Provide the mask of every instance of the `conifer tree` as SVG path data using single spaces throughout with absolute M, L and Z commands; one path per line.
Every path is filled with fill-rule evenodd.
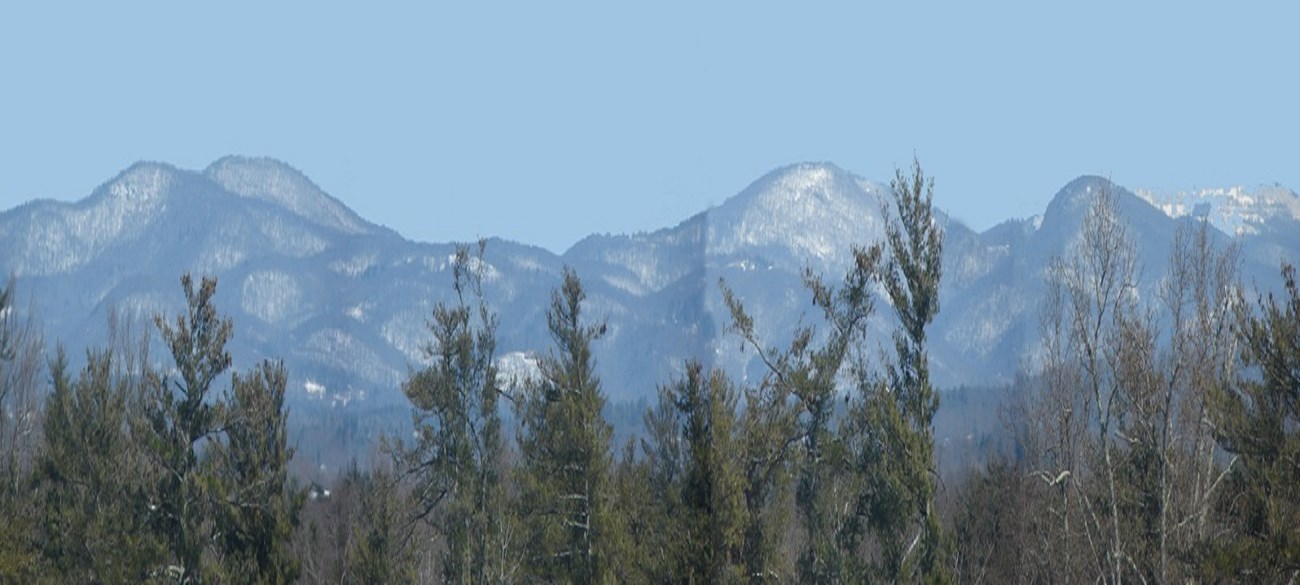
M 211 485 L 218 526 L 218 540 L 222 549 L 222 569 L 228 579 L 238 578 L 251 583 L 290 583 L 296 579 L 301 564 L 288 549 L 306 493 L 289 478 L 288 467 L 295 450 L 288 445 L 287 413 L 284 403 L 287 375 L 282 363 L 266 361 L 248 375 L 233 375 L 225 442 L 213 444 L 212 466 L 216 476 Z
M 853 250 L 853 263 L 839 288 L 828 284 L 810 270 L 805 270 L 804 283 L 812 297 L 813 305 L 821 310 L 825 333 L 810 325 L 799 327 L 786 350 L 763 347 L 755 334 L 753 322 L 731 290 L 722 284 L 723 297 L 732 315 L 732 329 L 755 351 L 768 370 L 759 386 L 747 392 L 747 406 L 742 421 L 745 452 L 746 501 L 750 524 L 746 532 L 746 566 L 750 576 L 775 576 L 778 563 L 772 551 L 774 536 L 765 522 L 782 513 L 768 510 L 769 501 L 783 490 L 787 470 L 795 476 L 795 508 L 806 536 L 795 567 L 798 580 L 813 582 L 848 580 L 862 573 L 858 560 L 863 536 L 861 518 L 852 501 L 851 449 L 861 449 L 862 425 L 854 421 L 839 425 L 836 406 L 842 380 L 865 367 L 859 348 L 875 306 L 870 288 L 876 281 L 882 249 L 877 245 Z
M 739 466 L 736 436 L 736 409 L 738 396 L 731 382 L 719 371 L 706 371 L 699 362 L 689 361 L 685 376 L 669 385 L 661 387 L 658 407 L 646 417 L 654 445 L 647 444 L 649 455 L 654 461 L 654 481 L 663 492 L 665 522 L 656 541 L 667 561 L 660 569 L 668 571 L 655 579 L 691 583 L 717 583 L 738 582 L 743 576 L 743 547 L 745 516 L 743 476 Z
M 196 291 L 191 275 L 185 274 L 181 280 L 188 308 L 170 324 L 162 315 L 155 317 L 155 324 L 174 361 L 176 375 L 151 374 L 147 383 L 143 420 L 133 425 L 135 433 L 143 438 L 145 448 L 161 471 L 151 505 L 154 528 L 170 549 L 171 565 L 158 571 L 177 577 L 182 582 L 201 582 L 204 578 L 202 561 L 205 548 L 212 542 L 213 513 L 209 490 L 213 475 L 200 462 L 200 449 L 218 435 L 226 422 L 226 405 L 213 394 L 213 382 L 230 367 L 231 358 L 225 347 L 232 334 L 233 326 L 230 319 L 219 316 L 213 303 L 217 280 L 205 276 Z
M 142 493 L 147 487 L 142 480 L 150 475 L 127 430 L 128 408 L 134 392 L 134 372 L 125 372 L 111 350 L 89 350 L 86 367 L 76 379 L 68 376 L 66 360 L 61 349 L 51 364 L 53 391 L 46 406 L 44 442 L 34 476 L 42 513 L 41 546 L 51 575 L 68 582 L 126 582 L 143 580 L 162 554 L 161 544 L 149 531 Z
M 561 288 L 553 292 L 547 322 L 555 349 L 540 362 L 541 381 L 530 388 L 522 406 L 522 424 L 519 441 L 523 462 L 524 509 L 529 527 L 528 563 L 532 577 L 548 581 L 587 583 L 603 581 L 610 559 L 605 558 L 608 519 L 611 511 L 607 510 L 611 426 L 603 419 L 604 396 L 595 373 L 591 345 L 603 332 L 604 324 L 583 324 L 580 306 L 585 297 L 581 282 L 573 270 L 565 268 Z
M 883 384 L 864 381 L 866 431 L 865 477 L 868 482 L 864 504 L 867 521 L 881 554 L 878 578 L 891 581 L 948 581 L 947 545 L 934 504 L 937 478 L 932 422 L 940 400 L 930 383 L 926 330 L 939 310 L 939 290 L 944 232 L 932 213 L 933 181 L 926 178 L 915 159 L 910 176 L 899 169 L 891 185 L 893 210 L 886 209 L 886 241 L 889 255 L 881 278 L 900 326 L 894 337 L 895 360 L 890 365 Z
M 1295 581 L 1300 575 L 1300 445 L 1300 291 L 1293 266 L 1284 263 L 1281 271 L 1286 292 L 1279 298 L 1270 295 L 1260 299 L 1254 312 L 1242 306 L 1239 322 L 1242 360 L 1249 369 L 1228 387 L 1221 387 L 1212 394 L 1211 413 L 1218 445 L 1235 457 L 1232 478 L 1237 493 L 1227 504 L 1226 514 L 1238 522 L 1232 538 L 1216 538 L 1209 546 L 1211 554 L 1206 567 L 1211 578 L 1229 581 L 1282 582 Z
M 480 241 L 477 254 L 472 256 L 467 246 L 457 246 L 453 266 L 454 304 L 438 303 L 429 324 L 435 339 L 424 349 L 432 364 L 414 373 L 402 388 L 413 407 L 412 415 L 417 437 L 414 446 L 394 446 L 397 466 L 413 479 L 414 519 L 430 522 L 445 536 L 446 548 L 441 555 L 442 581 L 450 583 L 486 583 L 512 580 L 519 569 L 517 530 L 509 516 L 510 504 L 503 479 L 505 447 L 498 404 L 501 394 L 495 362 L 497 317 L 486 305 L 483 294 L 484 242 Z

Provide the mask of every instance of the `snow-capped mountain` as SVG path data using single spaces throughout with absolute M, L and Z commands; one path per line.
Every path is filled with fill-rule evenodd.
M 1189 216 L 1206 219 L 1223 233 L 1231 235 L 1257 235 L 1274 227 L 1285 228 L 1300 220 L 1300 196 L 1290 189 L 1274 184 L 1249 188 L 1242 186 L 1184 191 L 1135 190 L 1138 196 L 1173 218 Z
M 16 275 L 21 297 L 32 296 L 49 338 L 76 348 L 104 341 L 109 308 L 134 318 L 179 311 L 183 300 L 177 281 L 184 271 L 218 276 L 217 307 L 235 319 L 232 355 L 241 370 L 263 357 L 283 357 L 291 375 L 291 401 L 400 403 L 399 384 L 431 338 L 425 326 L 435 303 L 450 299 L 452 245 L 414 242 L 359 217 L 292 167 L 274 160 L 228 157 L 197 173 L 151 162 L 134 165 L 77 203 L 35 201 L 0 214 L 0 271 Z M 506 240 L 490 240 L 486 257 L 486 298 L 500 314 L 499 349 L 504 370 L 517 379 L 530 376 L 537 356 L 550 348 L 544 313 L 565 263 L 576 269 L 588 288 L 588 317 L 607 319 L 607 334 L 596 349 L 600 376 L 615 401 L 648 397 L 692 356 L 750 377 L 762 371 L 727 328 L 728 318 L 717 284 L 723 279 L 744 301 L 764 338 L 779 346 L 801 321 L 816 318 L 801 282 L 805 266 L 836 282 L 847 268 L 852 248 L 882 239 L 882 199 L 889 189 L 828 164 L 798 164 L 775 170 L 725 202 L 673 226 L 645 234 L 588 236 L 562 255 Z M 1144 296 L 1157 286 L 1177 224 L 1204 215 L 1218 228 L 1243 240 L 1245 280 L 1275 281 L 1279 260 L 1296 258 L 1300 245 L 1300 206 L 1294 193 L 1280 188 L 1210 191 L 1182 194 L 1131 193 L 1092 176 L 1067 183 L 1039 217 L 1009 221 L 978 234 L 939 213 L 947 229 L 941 311 L 931 335 L 935 377 L 942 386 L 1009 381 L 1037 339 L 1037 307 L 1047 263 L 1076 237 L 1079 221 L 1093 193 L 1113 188 L 1142 253 Z M 883 300 L 871 327 L 882 345 L 893 325 Z

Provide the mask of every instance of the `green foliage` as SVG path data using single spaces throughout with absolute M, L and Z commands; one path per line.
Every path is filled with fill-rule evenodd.
M 863 378 L 860 386 L 864 399 L 855 419 L 862 422 L 865 439 L 860 461 L 860 475 L 867 483 L 860 506 L 881 555 L 875 576 L 888 581 L 913 580 L 940 582 L 949 580 L 947 555 L 949 548 L 934 507 L 937 472 L 935 465 L 932 421 L 940 401 L 930 382 L 925 330 L 939 311 L 939 288 L 942 272 L 943 229 L 932 214 L 933 181 L 926 178 L 915 160 L 909 177 L 898 169 L 892 188 L 893 214 L 887 210 L 886 236 L 889 254 L 881 279 L 901 328 L 894 335 L 895 360 L 889 364 L 884 383 Z
M 746 522 L 743 495 L 744 487 L 735 428 L 737 392 L 721 371 L 706 372 L 700 363 L 692 361 L 687 363 L 685 376 L 670 385 L 660 387 L 659 405 L 646 417 L 651 439 L 643 445 L 650 460 L 650 483 L 653 498 L 660 504 L 656 511 L 661 521 L 651 528 L 655 533 L 647 542 L 656 557 L 652 580 L 688 583 L 738 582 L 743 576 L 742 557 Z
M 173 359 L 178 376 L 150 374 L 146 382 L 143 420 L 133 425 L 133 431 L 142 439 L 145 448 L 161 471 L 152 498 L 156 498 L 151 519 L 155 531 L 170 549 L 171 574 L 180 574 L 183 581 L 203 580 L 203 551 L 212 540 L 214 511 L 208 486 L 213 482 L 211 470 L 199 465 L 199 449 L 220 433 L 226 421 L 226 404 L 212 398 L 212 382 L 230 367 L 231 359 L 225 347 L 232 334 L 232 321 L 219 316 L 212 301 L 217 284 L 215 279 L 204 277 L 197 291 L 187 273 L 181 280 L 187 303 L 187 310 L 170 323 L 161 315 L 155 318 L 155 323 Z
M 305 490 L 297 488 L 288 476 L 288 465 L 295 451 L 287 445 L 287 411 L 283 408 L 287 374 L 281 363 L 264 362 L 249 375 L 233 375 L 225 442 L 213 443 L 210 467 L 214 474 L 208 485 L 215 508 L 216 536 L 221 549 L 221 570 L 228 579 L 236 576 L 250 583 L 291 583 L 297 578 L 300 563 L 289 551 L 289 542 L 298 523 L 298 515 L 306 497 Z
M 142 580 L 161 558 L 163 544 L 148 531 L 145 491 L 149 474 L 143 455 L 132 443 L 127 427 L 129 402 L 135 391 L 136 372 L 126 372 L 109 350 L 88 352 L 86 367 L 77 379 L 69 378 L 62 349 L 51 364 L 54 390 L 47 401 L 43 426 L 45 439 L 33 476 L 42 515 L 40 545 L 50 573 L 67 582 L 125 582 Z
M 412 563 L 402 549 L 398 528 L 402 514 L 402 501 L 398 495 L 394 478 L 382 470 L 362 475 L 353 467 L 347 480 L 360 504 L 347 529 L 350 533 L 345 553 L 344 567 L 340 582 L 352 584 L 378 585 L 415 582 Z
M 610 509 L 608 529 L 605 534 L 610 562 L 606 563 L 608 582 L 619 583 L 665 582 L 671 575 L 666 556 L 670 517 L 663 515 L 669 504 L 667 498 L 671 491 L 664 486 L 654 484 L 648 457 L 636 458 L 638 442 L 630 440 L 625 444 L 621 457 L 613 468 L 610 479 Z
M 740 464 L 743 477 L 746 524 L 744 534 L 743 561 L 745 574 L 754 582 L 778 580 L 794 571 L 780 550 L 781 541 L 788 532 L 791 516 L 788 504 L 792 471 L 792 462 L 802 437 L 799 419 L 799 405 L 791 399 L 787 373 L 791 368 L 795 350 L 804 351 L 812 332 L 806 329 L 797 334 L 791 350 L 783 352 L 762 346 L 754 329 L 753 319 L 747 314 L 742 303 L 723 280 L 718 284 L 731 316 L 730 330 L 740 336 L 746 346 L 754 350 L 769 369 L 759 384 L 744 390 L 745 407 L 738 422 Z
M 1295 580 L 1300 573 L 1300 496 L 1300 293 L 1293 266 L 1287 264 L 1281 269 L 1286 295 L 1259 300 L 1256 312 L 1242 311 L 1239 322 L 1243 362 L 1250 369 L 1231 385 L 1219 388 L 1212 396 L 1211 415 L 1220 447 L 1234 456 L 1233 479 L 1236 494 L 1225 511 L 1237 520 L 1235 539 L 1216 539 L 1209 547 L 1208 573 L 1220 579 L 1277 582 Z
M 453 264 L 456 305 L 437 304 L 429 325 L 435 339 L 424 350 L 432 365 L 414 373 L 402 388 L 412 405 L 417 441 L 409 447 L 395 446 L 394 453 L 399 469 L 413 477 L 414 519 L 433 522 L 446 538 L 446 549 L 442 556 L 442 580 L 451 583 L 481 583 L 511 579 L 518 568 L 518 544 L 510 541 L 515 532 L 509 513 L 511 506 L 503 482 L 505 449 L 498 406 L 500 394 L 495 361 L 497 317 L 483 301 L 484 242 L 480 242 L 477 255 L 471 256 L 468 246 L 458 246 Z
M 556 348 L 540 364 L 542 380 L 529 388 L 523 401 L 519 445 L 523 461 L 522 480 L 524 513 L 528 526 L 527 564 L 530 577 L 541 580 L 585 583 L 602 582 L 613 559 L 608 558 L 609 519 L 613 511 L 607 510 L 611 428 L 602 415 L 605 399 L 594 370 L 591 343 L 602 335 L 604 324 L 583 325 L 580 306 L 585 296 L 580 280 L 572 270 L 565 268 L 562 287 L 553 292 L 547 323 Z

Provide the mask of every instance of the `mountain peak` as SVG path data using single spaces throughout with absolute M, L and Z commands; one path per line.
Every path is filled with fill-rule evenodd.
M 169 164 L 149 161 L 140 161 L 122 171 L 115 177 L 102 185 L 97 191 L 100 196 L 127 204 L 142 205 L 153 203 L 163 197 L 175 182 L 180 171 Z
M 211 164 L 202 174 L 226 190 L 238 196 L 269 202 L 288 210 L 315 223 L 347 233 L 362 233 L 370 231 L 369 225 L 339 201 L 327 194 L 301 172 L 284 162 L 266 157 L 227 156 Z
M 842 258 L 853 245 L 876 240 L 881 234 L 878 197 L 883 188 L 849 173 L 830 163 L 802 163 L 776 169 L 754 182 L 739 194 L 710 213 L 710 247 L 714 253 L 728 254 L 745 248 L 775 246 L 791 250 L 802 261 L 824 262 L 833 258 Z

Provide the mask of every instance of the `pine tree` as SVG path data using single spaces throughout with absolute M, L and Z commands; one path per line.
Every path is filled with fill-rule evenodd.
M 344 489 L 350 490 L 358 505 L 349 525 L 344 527 L 349 532 L 340 581 L 350 585 L 381 585 L 416 582 L 408 554 L 401 545 L 398 528 L 402 514 L 402 501 L 398 494 L 394 479 L 387 471 L 381 469 L 362 474 L 354 465 L 345 480 Z
M 226 405 L 214 396 L 212 384 L 232 363 L 225 346 L 232 334 L 233 326 L 231 320 L 219 316 L 212 301 L 218 282 L 205 276 L 197 290 L 189 273 L 180 278 L 187 302 L 187 310 L 170 323 L 161 315 L 155 317 L 155 324 L 174 361 L 177 376 L 151 374 L 145 399 L 143 419 L 132 425 L 161 472 L 150 506 L 155 510 L 152 518 L 157 532 L 167 544 L 173 565 L 158 571 L 177 576 L 184 582 L 199 582 L 204 579 L 202 562 L 204 550 L 212 542 L 213 514 L 210 498 L 211 471 L 200 464 L 200 449 L 219 435 L 226 418 Z
M 219 527 L 217 536 L 222 549 L 222 569 L 228 579 L 238 578 L 250 583 L 290 583 L 296 579 L 301 563 L 290 553 L 289 546 L 306 494 L 289 478 L 288 465 L 295 452 L 288 444 L 287 413 L 284 403 L 287 375 L 282 363 L 267 361 L 245 376 L 233 375 L 225 442 L 213 444 L 212 467 L 216 476 L 211 484 L 213 500 L 217 508 L 215 518 Z
M 541 580 L 586 583 L 603 581 L 610 559 L 605 558 L 607 522 L 611 512 L 607 510 L 611 428 L 602 415 L 605 399 L 595 373 L 591 345 L 603 332 L 604 324 L 583 325 L 580 306 L 585 297 L 581 282 L 572 269 L 564 269 L 562 288 L 553 292 L 547 323 L 556 349 L 540 362 L 541 382 L 531 387 L 524 401 L 519 442 L 524 468 L 524 506 L 530 529 L 528 565 L 532 576 Z
M 1238 491 L 1227 506 L 1227 515 L 1237 520 L 1237 529 L 1230 539 L 1216 538 L 1209 546 L 1211 553 L 1206 569 L 1212 579 L 1264 582 L 1289 582 L 1300 578 L 1300 485 L 1300 291 L 1293 266 L 1284 263 L 1282 273 L 1286 293 L 1280 299 L 1271 295 L 1258 301 L 1256 312 L 1242 307 L 1239 323 L 1242 359 L 1250 369 L 1231 384 L 1212 393 L 1210 412 L 1219 446 L 1234 457 L 1232 480 Z
M 692 361 L 687 364 L 685 376 L 669 385 L 661 387 L 659 405 L 646 419 L 655 444 L 647 444 L 647 452 L 653 462 L 652 481 L 662 493 L 664 522 L 655 541 L 665 557 L 661 570 L 668 570 L 655 579 L 689 583 L 713 583 L 738 582 L 743 576 L 743 543 L 746 520 L 743 496 L 743 478 L 738 461 L 739 449 L 736 439 L 736 409 L 738 395 L 731 383 L 720 370 L 706 372 L 699 362 Z
M 435 339 L 424 350 L 432 364 L 414 373 L 402 388 L 413 407 L 412 415 L 417 437 L 415 445 L 393 447 L 398 468 L 413 477 L 414 519 L 432 522 L 446 538 L 446 549 L 442 556 L 442 580 L 449 583 L 486 583 L 512 580 L 519 564 L 517 542 L 511 542 L 515 529 L 508 513 L 511 507 L 503 480 L 505 448 L 498 405 L 501 394 L 495 363 L 497 318 L 483 299 L 484 242 L 480 241 L 477 254 L 472 256 L 467 246 L 457 246 L 453 267 L 453 286 L 456 296 L 455 304 L 438 303 L 429 324 Z
M 881 279 L 900 325 L 894 336 L 895 360 L 890 364 L 883 384 L 867 381 L 863 383 L 866 428 L 865 477 L 868 482 L 865 504 L 867 521 L 882 554 L 878 577 L 889 581 L 914 580 L 941 582 L 949 580 L 946 543 L 934 505 L 937 478 L 932 422 L 940 401 L 930 382 L 925 330 L 938 312 L 944 232 L 932 213 L 933 181 L 926 178 L 916 160 L 908 177 L 900 168 L 891 184 L 893 211 L 886 209 L 886 236 L 889 258 Z
M 41 513 L 38 537 L 48 576 L 67 582 L 134 582 L 143 580 L 166 558 L 163 542 L 149 529 L 148 493 L 159 473 L 130 432 L 129 422 L 141 394 L 141 383 L 148 377 L 148 336 L 132 340 L 129 327 L 122 326 L 111 312 L 109 324 L 110 340 L 108 348 L 87 350 L 87 364 L 77 377 L 71 376 L 61 347 L 50 364 L 53 390 L 46 403 L 41 446 L 32 478 L 33 504 Z
M 747 406 L 742 423 L 745 451 L 746 504 L 749 518 L 745 549 L 747 572 L 754 579 L 776 576 L 775 567 L 779 565 L 772 549 L 775 538 L 770 522 L 783 513 L 769 509 L 773 499 L 784 490 L 787 472 L 793 473 L 795 481 L 795 507 L 806 536 L 795 567 L 799 581 L 824 582 L 850 580 L 861 573 L 857 559 L 861 554 L 862 524 L 852 499 L 851 449 L 860 447 L 861 424 L 839 424 L 836 407 L 842 380 L 865 367 L 858 349 L 875 306 L 869 287 L 876 282 L 881 253 L 880 246 L 854 249 L 853 263 L 840 287 L 829 285 L 810 270 L 805 270 L 804 283 L 812 297 L 813 305 L 821 310 L 825 333 L 810 325 L 799 327 L 789 347 L 782 351 L 762 346 L 754 332 L 753 322 L 731 290 L 722 284 L 723 297 L 732 315 L 732 329 L 756 352 L 768 370 L 759 386 L 746 392 Z

